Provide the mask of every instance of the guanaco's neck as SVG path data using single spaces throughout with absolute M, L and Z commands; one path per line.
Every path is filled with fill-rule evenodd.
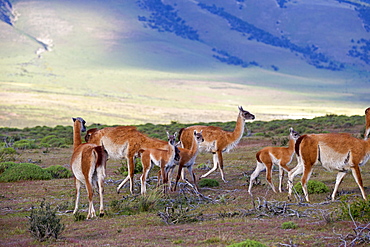
M 289 143 L 288 148 L 290 154 L 293 154 L 294 152 L 295 144 L 295 140 L 291 139 L 289 139 Z
M 77 121 L 74 122 L 73 131 L 74 129 L 73 140 L 73 146 L 75 150 L 79 145 L 83 144 L 82 143 L 81 138 L 81 125 L 80 121 L 75 120 Z
M 193 136 L 193 140 L 192 145 L 190 149 L 191 155 L 194 156 L 198 151 L 198 145 L 199 145 L 195 136 Z
M 236 124 L 234 131 L 232 133 L 232 140 L 230 141 L 234 142 L 241 139 L 242 136 L 244 132 L 245 125 L 245 121 L 243 117 L 242 118 L 241 113 L 239 113 Z

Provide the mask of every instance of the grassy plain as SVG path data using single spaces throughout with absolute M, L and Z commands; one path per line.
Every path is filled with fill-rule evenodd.
M 329 201 L 331 192 L 322 194 L 310 194 L 311 204 L 304 203 L 301 197 L 295 197 L 292 201 L 288 201 L 286 192 L 275 194 L 265 180 L 265 172 L 260 173 L 259 183 L 252 188 L 253 198 L 247 193 L 249 176 L 255 167 L 255 153 L 264 146 L 278 145 L 287 135 L 288 127 L 293 126 L 296 130 L 306 128 L 303 134 L 314 129 L 326 132 L 347 132 L 360 137 L 364 130 L 363 117 L 358 121 L 347 120 L 339 122 L 329 117 L 318 119 L 314 122 L 304 121 L 273 121 L 266 124 L 257 122 L 247 123 L 246 127 L 250 129 L 252 135 L 244 137 L 236 148 L 229 153 L 224 154 L 226 179 L 230 182 L 223 184 L 218 171 L 208 176 L 221 184 L 217 187 L 200 189 L 201 194 L 209 199 L 197 196 L 186 190 L 185 184 L 181 183 L 181 191 L 172 192 L 167 196 L 159 196 L 159 200 L 166 200 L 167 204 L 159 204 L 158 208 L 144 212 L 139 212 L 132 208 L 132 214 L 124 214 L 114 211 L 114 202 L 128 203 L 140 199 L 139 173 L 135 175 L 135 194 L 130 196 L 128 186 L 122 189 L 120 194 L 115 193 L 116 187 L 123 177 L 118 171 L 122 165 L 121 161 L 108 160 L 104 200 L 106 212 L 104 217 L 91 220 L 75 221 L 71 211 L 73 209 L 74 193 L 73 179 L 57 179 L 45 181 L 22 181 L 10 183 L 0 183 L 1 192 L 0 211 L 0 232 L 1 246 L 102 246 L 106 245 L 123 246 L 224 246 L 249 239 L 260 241 L 269 246 L 339 246 L 345 242 L 349 243 L 355 227 L 352 221 L 337 218 L 337 210 L 342 205 L 340 199 L 348 203 L 361 197 L 359 190 L 350 173 L 346 176 L 339 189 L 338 200 L 334 202 Z M 38 242 L 32 239 L 28 229 L 28 217 L 32 206 L 37 206 L 44 199 L 57 209 L 65 229 L 57 241 Z M 72 148 L 49 148 L 48 150 L 42 149 L 18 150 L 17 162 L 35 162 L 42 167 L 57 165 L 68 167 L 70 157 L 72 152 Z M 166 211 L 165 207 L 170 207 L 180 200 L 193 202 L 185 205 L 189 210 L 188 215 L 198 215 L 197 221 L 168 225 L 157 214 Z M 320 166 L 315 166 L 311 179 L 324 182 L 332 192 L 335 181 L 336 174 L 325 170 Z M 206 172 L 212 162 L 212 155 L 205 153 L 198 156 L 195 167 L 197 177 Z M 366 194 L 370 194 L 370 169 L 368 163 L 361 168 Z M 153 193 L 156 183 L 156 172 L 152 171 L 150 175 L 148 191 Z M 87 201 L 85 189 L 81 196 L 81 213 L 86 214 Z M 279 205 L 292 214 L 274 213 L 275 205 Z M 282 224 L 290 221 L 298 226 L 294 229 L 283 229 Z M 273 173 L 273 181 L 277 184 L 277 173 L 276 169 Z M 98 198 L 95 194 L 94 200 L 96 209 L 98 206 Z M 285 129 L 280 135 L 273 134 Z M 295 166 L 295 159 L 290 166 Z

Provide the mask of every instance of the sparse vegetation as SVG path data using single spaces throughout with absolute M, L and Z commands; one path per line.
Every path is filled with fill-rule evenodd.
M 56 210 L 51 208 L 50 204 L 42 201 L 39 208 L 33 207 L 30 214 L 29 219 L 29 231 L 34 238 L 39 241 L 44 241 L 50 238 L 55 238 L 56 240 L 64 229 L 64 224 L 60 223 L 61 219 L 56 215 Z
M 267 246 L 257 241 L 248 239 L 242 242 L 229 245 L 227 246 L 230 247 L 267 247 Z

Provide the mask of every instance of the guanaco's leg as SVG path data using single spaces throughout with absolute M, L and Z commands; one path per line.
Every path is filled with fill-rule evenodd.
M 251 196 L 252 195 L 251 191 L 254 181 L 259 175 L 261 171 L 265 169 L 265 165 L 263 163 L 257 162 L 257 165 L 255 169 L 251 175 L 250 180 L 248 192 Z
M 365 192 L 363 185 L 362 177 L 361 175 L 360 168 L 358 166 L 350 168 L 352 169 L 352 174 L 354 178 L 360 189 L 362 196 L 364 200 L 367 200 Z
M 75 208 L 73 212 L 73 214 L 77 214 L 75 213 L 77 212 L 79 203 L 80 195 L 81 182 L 77 179 L 76 178 L 74 179 L 76 190 L 76 195 Z
M 338 190 L 338 188 L 344 177 L 347 173 L 347 171 L 343 171 L 345 172 L 338 172 L 336 179 L 335 187 L 334 188 L 332 195 L 332 201 L 336 200 L 335 199 L 335 196 Z

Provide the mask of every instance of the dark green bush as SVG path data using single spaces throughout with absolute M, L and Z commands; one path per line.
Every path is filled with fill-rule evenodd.
M 49 238 L 53 237 L 53 238 L 57 239 L 58 237 L 64 229 L 64 225 L 60 223 L 60 218 L 56 214 L 56 210 L 51 209 L 50 204 L 43 201 L 38 209 L 33 207 L 31 211 L 31 215 L 29 217 L 29 231 L 34 238 L 39 241 L 44 241 Z
M 229 245 L 228 247 L 267 247 L 267 246 L 257 241 L 246 239 L 248 240 L 246 240 L 242 242 Z
M 37 165 L 30 163 L 21 163 L 10 167 L 3 172 L 0 176 L 0 182 L 10 182 L 22 180 L 47 180 L 52 179 L 52 178 L 51 174 L 47 172 L 43 169 Z
M 339 217 L 342 219 L 347 220 L 351 220 L 351 216 L 349 215 L 352 215 L 353 219 L 365 222 L 370 222 L 370 200 L 368 200 L 358 199 L 351 203 L 348 203 L 343 200 L 345 199 L 342 199 L 342 203 L 339 208 Z
M 311 180 L 309 180 L 307 184 L 307 189 L 309 194 L 317 193 L 317 194 L 330 192 L 329 191 L 329 188 L 323 183 L 319 181 Z M 298 194 L 303 194 L 303 190 L 302 187 L 301 182 L 297 182 L 294 186 L 294 188 Z
M 0 165 L 0 174 L 1 174 L 7 169 L 13 166 L 18 165 L 18 163 L 10 162 L 1 162 Z
M 200 186 L 198 187 L 215 187 L 219 186 L 219 182 L 217 180 L 213 179 L 210 179 L 204 178 L 200 180 L 198 185 Z
M 53 177 L 51 178 L 58 179 L 65 178 L 69 178 L 73 176 L 72 172 L 68 169 L 62 166 L 58 165 L 54 165 L 44 169 L 47 172 Z

